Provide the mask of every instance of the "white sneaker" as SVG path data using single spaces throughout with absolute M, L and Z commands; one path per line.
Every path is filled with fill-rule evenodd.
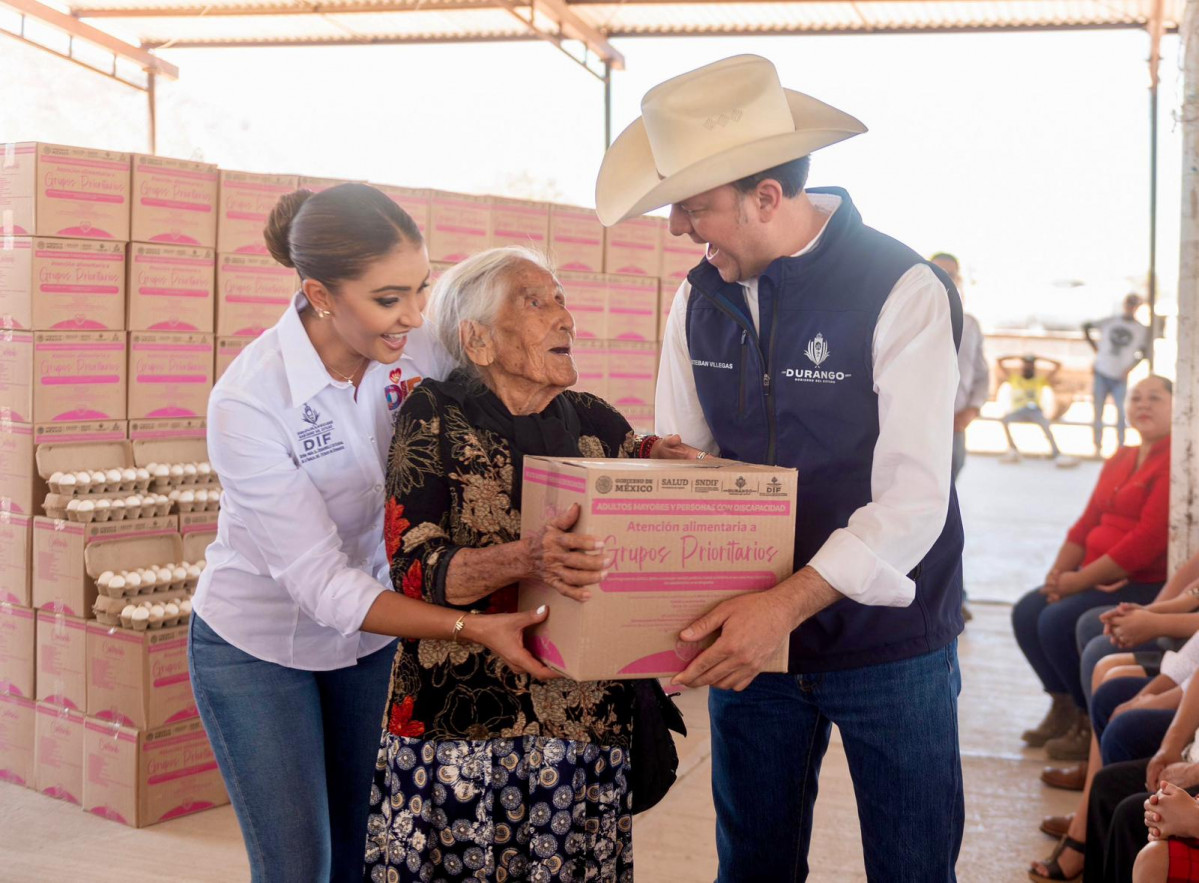
M 1059 456 L 1053 459 L 1056 467 L 1064 469 L 1077 467 L 1080 461 L 1077 458 L 1069 456 Z
M 1011 450 L 1000 456 L 999 461 L 1000 463 L 1009 464 L 1016 464 L 1021 462 L 1022 458 L 1020 452 Z

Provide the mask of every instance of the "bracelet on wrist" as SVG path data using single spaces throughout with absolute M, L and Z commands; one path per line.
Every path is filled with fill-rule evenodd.
M 459 643 L 459 634 L 464 629 L 466 618 L 470 615 L 476 615 L 480 612 L 472 609 L 461 614 L 456 621 L 452 629 L 452 639 L 454 643 Z

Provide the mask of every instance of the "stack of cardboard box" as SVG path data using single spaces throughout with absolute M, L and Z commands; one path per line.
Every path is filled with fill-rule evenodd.
M 154 648 L 167 643 L 177 656 L 167 666 L 142 632 L 98 625 L 93 618 L 97 575 L 87 564 L 100 548 L 121 568 L 155 564 L 115 554 L 148 538 L 161 538 L 185 560 L 179 516 L 142 507 L 123 516 L 131 488 L 111 480 L 101 493 L 50 487 L 54 473 L 126 471 L 147 463 L 204 460 L 203 419 L 212 383 L 217 169 L 205 164 L 42 144 L 0 144 L 0 471 L 0 777 L 137 826 L 225 801 L 224 790 L 198 720 L 178 725 L 174 741 L 164 741 L 159 728 L 169 721 L 135 711 L 166 691 L 191 693 L 185 665 L 186 629 L 153 630 Z M 210 540 L 215 513 L 205 513 L 202 526 L 192 518 L 188 550 L 198 560 Z M 69 520 L 67 503 L 84 501 L 105 511 L 105 519 Z M 108 643 L 136 639 L 138 652 L 114 653 Z M 141 689 L 107 693 L 100 685 L 135 683 Z M 152 760 L 175 773 L 167 778 L 147 764 Z

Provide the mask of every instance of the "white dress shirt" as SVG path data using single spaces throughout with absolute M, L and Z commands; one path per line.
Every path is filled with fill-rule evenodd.
M 915 597 L 915 583 L 906 575 L 924 558 L 943 529 L 949 502 L 953 406 L 959 378 L 947 291 L 927 265 L 918 263 L 900 277 L 885 301 L 876 324 L 872 343 L 874 391 L 878 394 L 879 434 L 872 461 L 872 501 L 854 512 L 845 527 L 835 531 L 808 563 L 841 594 L 865 605 L 907 607 Z M 701 409 L 688 350 L 685 325 L 690 286 L 685 280 L 678 290 L 667 321 L 656 393 L 656 429 L 659 435 L 679 433 L 685 443 L 717 454 L 716 442 Z M 742 282 L 754 326 L 758 327 L 758 279 Z M 830 217 L 841 204 L 838 196 L 812 195 L 813 204 Z M 824 228 L 796 257 L 816 247 Z
M 392 588 L 383 540 L 384 471 L 392 434 L 390 407 L 398 406 L 397 384 L 400 368 L 371 363 L 356 392 L 352 384 L 331 379 L 312 344 L 297 312 L 306 302 L 298 293 L 293 308 L 236 358 L 214 388 L 208 406 L 208 456 L 223 486 L 217 538 L 207 550 L 207 564 L 194 597 L 194 610 L 227 642 L 260 659 L 303 670 L 328 670 L 345 667 L 388 644 L 393 638 L 359 631 L 365 616 L 379 594 Z

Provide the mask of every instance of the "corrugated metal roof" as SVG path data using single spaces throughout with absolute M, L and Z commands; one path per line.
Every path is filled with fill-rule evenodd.
M 280 0 L 74 0 L 66 5 L 71 14 L 146 47 L 431 42 L 532 39 L 537 36 L 521 18 L 529 16 L 529 0 L 322 0 L 315 2 Z M 561 3 L 579 20 L 609 38 L 637 36 L 796 34 L 1147 27 L 1155 0 L 866 0 L 857 3 L 834 0 L 708 0 L 704 2 L 636 0 L 614 3 L 601 0 L 581 0 Z M 1164 0 L 1164 29 L 1177 31 L 1184 0 Z M 546 34 L 557 32 L 557 23 L 540 0 L 536 28 Z

